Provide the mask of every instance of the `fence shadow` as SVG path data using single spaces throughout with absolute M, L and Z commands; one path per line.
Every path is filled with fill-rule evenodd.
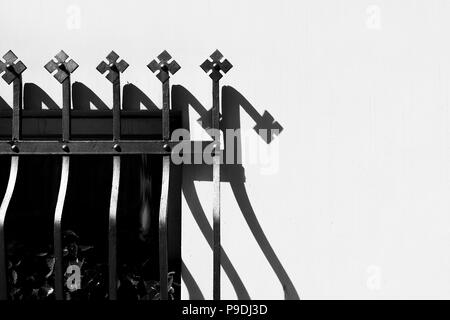
M 11 111 L 11 108 L 5 100 L 1 97 L 0 98 L 0 110 L 4 110 L 7 111 L 5 110 Z
M 109 110 L 106 104 L 89 88 L 84 84 L 80 82 L 74 82 L 72 86 L 72 90 L 73 110 L 83 110 L 87 111 L 91 110 L 91 104 L 98 110 Z
M 283 289 L 285 299 L 299 299 L 299 296 L 290 278 L 282 265 L 260 225 L 254 211 L 245 186 L 245 171 L 242 165 L 236 164 L 223 164 L 221 168 L 221 182 L 229 182 L 238 205 L 252 233 L 263 253 L 277 277 Z M 243 109 L 256 123 L 254 129 L 260 134 L 259 128 L 268 130 L 268 134 L 260 137 L 269 144 L 276 135 L 284 129 L 267 111 L 260 115 L 257 111 L 241 93 L 232 87 L 225 85 L 222 89 L 222 97 L 223 111 L 221 123 L 221 130 L 228 129 L 241 129 L 240 113 Z M 184 165 L 183 174 L 182 191 L 192 214 L 203 235 L 212 249 L 213 243 L 212 237 L 213 233 L 195 187 L 194 181 L 212 181 L 212 166 L 199 164 Z M 210 112 L 183 86 L 177 85 L 172 87 L 172 93 L 173 109 L 182 112 L 182 127 L 189 130 L 189 109 L 192 108 L 201 115 L 199 121 L 205 130 L 210 127 Z M 33 110 L 41 110 L 44 103 L 49 110 L 59 110 L 57 103 L 44 91 L 34 83 L 26 83 L 24 87 L 24 108 Z M 106 104 L 90 89 L 82 83 L 76 81 L 73 85 L 73 106 L 79 110 L 89 110 L 93 104 L 98 110 L 109 110 Z M 123 87 L 123 105 L 125 110 L 140 110 L 142 105 L 149 110 L 161 110 L 138 88 L 132 84 L 128 84 Z M 241 278 L 223 248 L 221 264 L 235 291 L 238 299 L 249 300 L 250 296 Z M 191 299 L 204 299 L 202 292 L 184 262 L 181 267 L 183 271 L 182 276 Z M 241 149 L 241 137 L 237 134 L 234 153 L 235 157 L 241 153 L 237 149 Z M 0 109 L 10 109 L 9 105 L 0 97 Z M 224 135 L 224 145 L 227 146 L 226 135 Z M 229 150 L 224 149 L 224 158 Z
M 29 110 L 43 110 L 43 104 L 50 110 L 58 110 L 60 109 L 57 103 L 42 89 L 37 85 L 33 83 L 25 83 L 23 90 L 23 108 Z
M 241 153 L 241 137 L 239 133 L 235 137 L 233 154 L 235 158 L 232 164 L 221 164 L 221 181 L 230 183 L 233 193 L 241 211 L 254 237 L 281 284 L 285 300 L 296 300 L 300 298 L 291 280 L 277 256 L 260 225 L 253 209 L 245 187 L 245 170 L 239 163 L 237 158 Z M 221 119 L 221 130 L 230 129 L 240 129 L 240 110 L 245 110 L 256 123 L 254 128 L 260 135 L 260 129 L 266 129 L 267 134 L 260 137 L 269 144 L 276 135 L 284 129 L 267 111 L 261 116 L 245 97 L 232 87 L 224 86 L 222 90 L 222 97 L 223 113 Z M 195 188 L 194 181 L 212 181 L 212 166 L 203 164 L 195 164 L 191 165 L 184 165 L 183 180 L 183 193 L 195 220 L 212 249 L 212 229 L 204 212 Z M 189 129 L 189 106 L 193 108 L 200 116 L 199 122 L 204 129 L 208 129 L 210 122 L 210 110 L 206 110 L 196 98 L 183 86 L 172 86 L 173 108 L 182 111 L 183 128 Z M 222 266 L 236 292 L 238 299 L 251 299 L 240 277 L 222 248 Z M 228 145 L 224 134 L 224 143 L 225 149 L 223 155 L 226 159 Z
M 145 107 L 148 111 L 161 111 L 152 100 L 141 90 L 132 83 L 129 83 L 123 86 L 123 109 L 137 111 L 141 109 L 141 105 Z

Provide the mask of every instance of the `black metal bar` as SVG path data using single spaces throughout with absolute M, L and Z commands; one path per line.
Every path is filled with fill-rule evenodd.
M 161 193 L 159 219 L 159 252 L 160 274 L 160 296 L 161 300 L 168 300 L 168 234 L 167 229 L 168 203 L 168 198 L 170 174 L 170 156 L 166 155 L 163 158 L 163 164 Z M 169 101 L 170 82 L 169 77 L 162 85 L 163 102 L 162 113 L 162 122 L 163 140 L 168 141 L 170 137 L 169 120 L 170 99 Z
M 11 159 L 10 173 L 7 188 L 4 197 L 0 206 L 0 300 L 4 300 L 8 299 L 8 292 L 7 259 L 5 231 L 5 220 L 7 211 L 13 194 L 17 178 L 18 166 L 19 161 L 19 157 L 13 156 Z
M 170 168 L 171 164 L 170 160 L 170 156 L 164 156 L 163 158 L 161 196 L 160 201 L 159 224 L 159 249 L 160 271 L 160 296 L 161 300 L 168 300 L 168 235 L 167 229 L 168 207 L 168 198 L 170 175 Z
M 21 114 L 23 97 L 22 78 L 22 73 L 26 70 L 26 66 L 21 61 L 17 61 L 17 57 L 12 51 L 8 51 L 3 57 L 6 63 L 0 60 L 0 73 L 4 72 L 3 79 L 9 84 L 13 81 L 13 100 L 12 133 L 11 131 L 12 143 L 9 150 L 15 150 L 14 140 L 15 141 L 21 138 Z M 0 300 L 4 300 L 8 299 L 8 273 L 7 250 L 5 231 L 5 223 L 7 211 L 14 192 L 17 179 L 19 160 L 18 156 L 11 156 L 10 172 L 6 191 L 0 206 Z
M 61 177 L 57 202 L 55 210 L 53 227 L 55 266 L 54 265 L 55 275 L 55 296 L 57 300 L 64 300 L 64 285 L 63 281 L 64 277 L 63 265 L 62 260 L 63 256 L 62 229 L 61 225 L 69 175 L 70 157 L 62 156 L 62 162 Z M 70 126 L 71 98 L 71 87 L 70 74 L 78 68 L 78 64 L 71 59 L 68 61 L 68 56 L 64 51 L 60 51 L 55 57 L 57 61 L 51 60 L 43 67 L 50 73 L 56 71 L 54 76 L 62 85 L 62 117 L 61 121 L 62 131 L 62 140 L 63 144 L 61 147 L 62 151 L 67 152 L 69 151 L 68 143 L 70 139 L 70 134 L 71 130 Z
M 163 160 L 162 186 L 161 193 L 159 219 L 159 259 L 160 281 L 160 300 L 168 300 L 168 236 L 167 232 L 168 200 L 171 161 L 169 155 L 164 155 Z M 162 84 L 162 132 L 163 140 L 167 142 L 164 147 L 167 151 L 171 150 L 169 142 L 170 136 L 170 74 L 174 74 L 181 68 L 175 60 L 169 62 L 172 58 L 170 54 L 164 50 L 158 57 L 159 61 L 153 60 L 147 65 L 152 72 L 158 72 L 156 75 Z
M 63 103 L 62 110 L 62 139 L 65 143 L 66 142 L 70 140 L 71 126 L 70 116 L 71 110 L 71 88 L 70 75 L 63 81 L 62 86 L 62 99 Z
M 55 296 L 57 300 L 64 300 L 64 286 L 63 255 L 62 232 L 62 217 L 67 189 L 70 166 L 70 158 L 66 156 L 62 156 L 62 164 L 60 184 L 54 218 L 54 236 L 55 276 Z M 71 125 L 70 121 L 71 103 L 71 87 L 70 74 L 67 74 L 67 76 L 62 82 L 62 141 L 66 143 L 70 140 Z M 67 149 L 65 143 L 62 147 L 63 151 Z
M 112 110 L 92 110 L 88 111 L 80 110 L 72 110 L 70 115 L 71 123 L 71 130 L 70 135 L 72 140 L 90 139 L 93 140 L 107 140 L 114 139 L 111 128 L 113 124 L 113 114 Z M 154 140 L 161 139 L 162 135 L 162 130 L 161 111 L 155 111 L 141 110 L 137 111 L 121 110 L 120 121 L 120 131 L 121 139 L 129 140 L 140 139 Z M 50 140 L 59 138 L 61 135 L 61 110 L 22 110 L 21 116 L 22 132 L 22 139 L 25 140 Z M 11 140 L 12 125 L 11 118 L 11 110 L 0 109 L 0 140 Z M 173 128 L 179 128 L 181 124 L 181 112 L 170 110 L 170 126 Z
M 76 155 L 115 155 L 146 154 L 171 155 L 171 150 L 176 147 L 183 148 L 185 154 L 203 153 L 204 149 L 208 147 L 211 143 L 210 141 L 189 141 L 185 140 L 181 141 L 145 140 L 134 140 L 120 141 L 120 151 L 114 149 L 116 143 L 110 140 L 104 141 L 97 140 L 93 141 L 71 141 L 67 143 L 56 141 L 34 141 L 28 140 L 26 141 L 18 141 L 14 142 L 15 149 L 13 151 L 11 141 L 0 141 L 0 154 L 5 155 L 65 155 L 69 156 Z M 65 150 L 62 149 L 65 145 Z
M 170 107 L 170 90 L 169 85 L 170 87 L 169 80 L 170 82 L 169 78 L 167 81 L 162 84 L 163 88 L 162 90 L 163 92 L 163 99 L 162 118 L 162 122 L 163 140 L 169 140 L 170 138 L 170 113 L 169 115 Z
M 221 276 L 220 277 L 221 259 L 220 214 L 220 153 L 219 114 L 220 107 L 219 94 L 219 81 L 213 81 L 213 96 L 212 119 L 212 129 L 217 131 L 214 136 L 215 144 L 213 160 L 213 300 L 220 300 Z
M 221 278 L 220 274 L 221 268 L 221 261 L 220 216 L 221 215 L 220 208 L 220 122 L 220 90 L 219 81 L 223 76 L 222 72 L 227 73 L 232 67 L 231 63 L 226 59 L 224 59 L 220 51 L 216 50 L 210 55 L 210 59 L 206 59 L 200 66 L 208 74 L 212 80 L 212 97 L 213 103 L 211 117 L 212 115 L 211 123 L 212 122 L 211 128 L 213 132 L 214 141 L 215 145 L 213 159 L 213 300 L 220 300 L 220 294 Z
M 114 81 L 113 86 L 113 140 L 116 141 L 120 140 L 121 132 L 121 106 L 120 81 L 120 77 L 118 74 L 118 78 Z
M 12 140 L 20 140 L 21 138 L 22 125 L 21 124 L 22 102 L 23 101 L 22 96 L 22 77 L 19 75 L 13 82 L 13 111 L 12 134 Z
M 120 156 L 113 156 L 113 173 L 111 193 L 110 204 L 109 216 L 108 237 L 108 253 L 109 275 L 109 300 L 117 300 L 117 209 L 119 192 L 120 178 L 120 169 L 121 161 Z
M 63 278 L 64 276 L 62 260 L 63 255 L 62 234 L 62 230 L 61 225 L 62 221 L 62 217 L 67 189 L 68 182 L 70 161 L 70 157 L 64 156 L 62 158 L 62 164 L 60 184 L 59 189 L 56 208 L 55 207 L 54 224 L 53 230 L 54 242 L 54 246 L 55 264 L 54 268 L 55 272 L 55 296 L 57 300 L 64 300 L 64 289 Z
M 119 56 L 113 51 L 107 56 L 108 63 L 103 61 L 97 66 L 97 70 L 103 74 L 108 71 L 106 78 L 112 83 L 113 87 L 113 139 L 114 143 L 113 148 L 116 153 L 113 159 L 113 174 L 111 192 L 109 215 L 108 238 L 108 254 L 109 276 L 109 300 L 117 300 L 117 208 L 119 192 L 120 174 L 120 169 L 121 159 L 118 155 L 121 151 L 121 146 L 119 143 L 121 136 L 121 111 L 120 74 L 129 66 L 124 60 L 118 61 Z

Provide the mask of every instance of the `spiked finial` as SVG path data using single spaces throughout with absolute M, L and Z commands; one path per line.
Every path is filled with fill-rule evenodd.
M 222 53 L 218 49 L 210 55 L 210 59 L 206 59 L 200 66 L 206 73 L 212 71 L 209 75 L 213 81 L 217 81 L 221 79 L 225 73 L 226 73 L 232 68 L 232 64 L 228 60 L 223 57 Z M 222 75 L 221 70 L 223 73 Z
M 169 62 L 172 58 L 170 54 L 165 50 L 158 56 L 159 62 L 153 60 L 146 66 L 154 73 L 158 71 L 160 72 L 156 75 L 162 83 L 166 82 L 170 78 L 170 74 L 175 74 L 180 68 L 179 64 L 174 60 Z
M 72 59 L 68 60 L 69 56 L 62 50 L 55 56 L 56 60 L 56 63 L 53 59 L 48 62 L 44 67 L 49 73 L 53 73 L 55 70 L 57 71 L 54 76 L 57 80 L 61 83 L 72 73 L 77 69 L 79 65 Z
M 108 63 L 104 61 L 100 62 L 96 69 L 102 74 L 103 74 L 108 71 L 106 78 L 112 83 L 118 79 L 119 75 L 119 73 L 123 73 L 128 67 L 129 65 L 125 60 L 121 59 L 118 63 L 119 55 L 113 51 L 111 51 L 106 58 L 108 62 Z
M 5 81 L 5 82 L 9 84 L 22 74 L 26 69 L 25 65 L 22 61 L 18 61 L 17 62 L 18 58 L 10 49 L 2 58 L 6 61 L 4 62 L 0 60 L 0 74 L 4 73 L 2 77 Z

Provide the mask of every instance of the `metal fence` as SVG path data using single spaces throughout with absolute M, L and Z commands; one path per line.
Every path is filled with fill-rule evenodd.
M 11 50 L 3 56 L 4 61 L 0 61 L 0 73 L 6 82 L 13 85 L 13 104 L 11 122 L 11 139 L 0 141 L 0 155 L 11 156 L 9 179 L 0 209 L 0 299 L 8 299 L 8 273 L 5 231 L 5 220 L 9 205 L 15 188 L 21 157 L 32 155 L 52 155 L 61 157 L 62 168 L 59 188 L 53 222 L 53 243 L 55 262 L 55 299 L 64 300 L 64 284 L 62 232 L 63 209 L 67 192 L 71 155 L 107 155 L 112 157 L 113 167 L 109 214 L 108 239 L 108 297 L 112 300 L 117 299 L 117 208 L 120 181 L 121 157 L 125 155 L 157 155 L 162 157 L 162 180 L 158 227 L 159 231 L 159 257 L 160 299 L 168 300 L 168 235 L 167 231 L 169 180 L 172 165 L 171 152 L 174 147 L 180 144 L 191 144 L 190 150 L 203 152 L 206 147 L 212 148 L 213 152 L 213 299 L 220 299 L 220 139 L 217 135 L 213 142 L 195 141 L 171 141 L 170 136 L 171 131 L 170 124 L 171 109 L 170 92 L 170 77 L 180 69 L 179 64 L 164 50 L 156 59 L 151 61 L 147 66 L 162 83 L 161 133 L 162 139 L 154 140 L 141 140 L 123 139 L 122 134 L 121 86 L 120 75 L 128 68 L 128 63 L 122 59 L 113 51 L 107 55 L 106 61 L 101 61 L 97 68 L 112 84 L 113 103 L 112 108 L 112 140 L 82 139 L 72 139 L 71 124 L 72 95 L 71 75 L 79 65 L 62 50 L 44 66 L 62 86 L 62 98 L 60 139 L 23 139 L 22 134 L 23 85 L 22 75 L 26 67 Z M 219 93 L 220 89 L 219 79 L 233 67 L 217 49 L 211 56 L 202 63 L 201 68 L 212 78 L 212 94 L 211 127 L 214 131 L 219 129 L 220 107 Z

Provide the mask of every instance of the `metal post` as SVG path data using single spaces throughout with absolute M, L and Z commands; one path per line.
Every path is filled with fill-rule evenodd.
M 70 153 L 70 147 L 69 143 L 70 137 L 70 121 L 71 99 L 71 86 L 70 75 L 78 68 L 78 64 L 72 59 L 68 60 L 69 56 L 64 51 L 60 51 L 55 57 L 57 61 L 51 60 L 43 67 L 50 73 L 57 72 L 53 75 L 62 85 L 62 116 L 61 120 L 62 126 L 62 143 L 61 148 L 66 154 Z M 64 300 L 64 287 L 63 280 L 64 276 L 63 265 L 63 255 L 62 232 L 61 223 L 67 189 L 69 174 L 70 160 L 70 156 L 62 156 L 62 163 L 61 176 L 58 196 L 55 211 L 53 229 L 54 242 L 55 270 L 55 296 L 57 300 Z
M 227 59 L 223 59 L 223 55 L 217 50 L 210 56 L 211 60 L 207 59 L 200 66 L 206 73 L 210 72 L 209 75 L 212 80 L 212 100 L 213 100 L 211 125 L 214 141 L 213 170 L 213 300 L 220 300 L 221 276 L 220 277 L 221 265 L 221 247 L 220 216 L 221 216 L 220 207 L 220 126 L 219 122 L 220 118 L 220 90 L 219 81 L 223 76 L 221 72 L 227 73 L 232 67 L 231 63 Z
M 171 167 L 170 154 L 163 156 L 163 167 L 161 193 L 159 219 L 159 248 L 160 282 L 160 300 L 168 300 L 168 238 L 167 227 L 168 205 L 168 199 L 170 176 L 170 165 Z M 165 50 L 158 56 L 159 62 L 152 60 L 148 65 L 149 69 L 154 73 L 158 71 L 157 77 L 162 83 L 162 132 L 163 140 L 167 142 L 164 147 L 168 152 L 170 149 L 169 143 L 170 135 L 170 78 L 170 74 L 174 74 L 181 68 L 175 60 L 169 62 L 172 58 L 170 54 Z
M 109 300 L 117 300 L 117 208 L 119 195 L 120 173 L 121 161 L 120 156 L 113 156 L 113 174 L 111 191 L 109 215 L 108 238 L 108 256 L 109 278 Z M 97 70 L 102 74 L 108 71 L 106 78 L 112 83 L 113 87 L 113 149 L 118 153 L 122 150 L 119 143 L 121 132 L 121 111 L 120 74 L 127 69 L 128 65 L 124 60 L 117 61 L 119 57 L 113 50 L 107 57 L 108 63 L 103 61 L 97 66 Z
M 12 126 L 12 135 L 11 150 L 16 153 L 19 151 L 15 142 L 21 138 L 21 114 L 23 97 L 22 76 L 21 74 L 26 70 L 26 66 L 20 61 L 16 62 L 18 58 L 10 49 L 3 57 L 6 62 L 0 61 L 0 74 L 4 73 L 2 77 L 9 84 L 13 83 L 13 103 Z M 0 300 L 4 300 L 8 299 L 8 273 L 5 230 L 5 224 L 6 214 L 15 188 L 17 177 L 19 160 L 18 156 L 11 156 L 10 173 L 6 191 L 0 206 Z

